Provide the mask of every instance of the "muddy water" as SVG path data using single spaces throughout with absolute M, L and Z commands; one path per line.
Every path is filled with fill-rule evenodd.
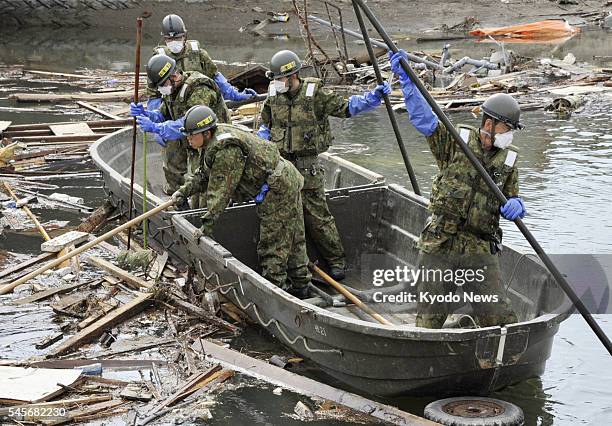
M 545 249 L 553 253 L 612 253 L 612 226 L 607 218 L 612 199 L 612 98 L 608 94 L 590 97 L 583 111 L 566 120 L 560 120 L 539 111 L 525 113 L 526 130 L 516 134 L 516 144 L 521 150 L 519 161 L 521 191 L 529 213 L 525 221 Z M 612 424 L 612 393 L 608 385 L 612 377 L 609 358 L 581 318 L 574 315 L 561 325 L 545 375 L 524 382 L 493 395 L 518 404 L 526 411 L 528 425 Z M 0 49 L 0 63 L 23 63 L 32 68 L 71 71 L 80 68 L 130 70 L 132 58 L 132 31 L 121 29 L 112 34 L 100 34 L 94 31 L 40 30 L 3 34 Z M 385 175 L 389 181 L 410 186 L 388 121 L 382 109 L 377 112 L 341 122 L 334 121 L 336 140 L 333 150 L 340 155 Z M 214 410 L 214 424 L 285 424 L 292 421 L 281 414 L 290 411 L 296 400 L 292 395 L 275 396 L 270 392 L 252 392 L 247 390 L 235 393 Z M 304 53 L 300 38 L 278 39 L 255 38 L 232 29 L 225 33 L 192 32 L 191 36 L 202 41 L 213 57 L 230 61 L 266 60 L 279 48 L 291 48 Z M 590 30 L 560 47 L 540 45 L 522 45 L 511 47 L 520 54 L 562 57 L 570 51 L 580 60 L 592 60 L 594 55 L 609 55 L 610 34 Z M 436 167 L 424 141 L 409 125 L 406 114 L 398 117 L 406 145 L 422 188 L 427 194 Z M 71 181 L 63 192 L 84 196 L 92 207 L 101 200 L 101 180 Z M 0 249 L 35 254 L 39 243 L 37 237 L 0 236 Z M 17 123 L 82 119 L 83 115 L 19 114 L 2 112 L 2 119 Z M 483 56 L 492 46 L 463 41 L 451 43 L 454 56 L 461 57 L 469 50 L 472 57 Z M 256 332 L 246 338 L 246 345 L 262 350 L 279 351 L 277 344 Z M 418 413 L 434 398 L 412 399 L 390 401 Z M 506 241 L 527 250 L 528 246 L 511 224 L 504 224 Z M 156 44 L 158 30 L 146 29 L 145 34 L 145 53 Z M 73 214 L 38 211 L 46 218 L 67 218 L 77 222 Z M 468 114 L 452 114 L 453 121 L 476 124 L 476 120 Z M 612 335 L 612 325 L 608 317 L 600 316 L 598 320 L 608 335 Z M 419 49 L 441 49 L 440 43 L 418 44 Z M 9 105 L 6 100 L 0 99 L 0 107 Z M 358 46 L 350 41 L 350 48 L 353 52 Z M 404 47 L 415 47 L 413 43 L 405 42 Z

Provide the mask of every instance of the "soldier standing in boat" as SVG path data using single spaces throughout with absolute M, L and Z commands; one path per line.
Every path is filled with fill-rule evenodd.
M 301 197 L 303 178 L 293 165 L 282 158 L 277 147 L 240 128 L 227 124 L 218 124 L 216 114 L 207 106 L 196 106 L 186 112 L 183 131 L 192 148 L 202 150 L 199 168 L 172 197 L 176 205 L 181 205 L 187 197 L 198 192 L 205 192 L 208 209 L 202 217 L 202 225 L 193 237 L 198 241 L 203 236 L 212 237 L 215 223 L 231 200 L 239 202 L 255 200 L 257 214 L 260 220 L 260 232 L 257 250 L 262 270 L 262 276 L 301 299 L 307 296 L 311 277 L 308 267 Z
M 284 158 L 292 162 L 304 178 L 302 198 L 306 231 L 330 268 L 330 275 L 337 280 L 342 280 L 345 276 L 346 260 L 343 245 L 334 218 L 330 212 L 326 199 L 324 185 L 325 180 L 323 167 L 318 163 L 318 155 L 328 150 L 333 141 L 328 117 L 349 118 L 363 112 L 369 111 L 380 105 L 384 94 L 390 94 L 390 88 L 387 83 L 378 86 L 372 91 L 361 96 L 355 95 L 347 99 L 323 87 L 322 81 L 315 78 L 300 78 L 299 74 L 302 64 L 299 58 L 294 52 L 283 50 L 271 57 L 269 77 L 271 81 L 268 96 L 261 113 L 261 125 L 257 135 L 275 143 Z
M 481 107 L 483 114 L 479 128 L 463 125 L 458 126 L 461 136 L 509 201 L 502 206 L 468 159 L 456 145 L 451 134 L 438 119 L 400 64 L 401 58 L 408 59 L 404 50 L 391 55 L 392 71 L 398 75 L 411 123 L 427 140 L 438 166 L 438 174 L 433 181 L 429 209 L 431 214 L 419 239 L 419 269 L 430 271 L 480 271 L 485 279 L 463 284 L 464 293 L 468 292 L 489 297 L 489 302 L 481 301 L 472 303 L 475 320 L 481 327 L 507 324 L 517 322 L 517 317 L 512 308 L 503 287 L 498 257 L 501 245 L 500 213 L 507 221 L 523 218 L 526 213 L 524 204 L 519 196 L 518 173 L 516 166 L 518 150 L 512 144 L 514 130 L 521 129 L 519 104 L 508 94 L 496 94 L 487 99 Z M 449 313 L 449 304 L 444 302 L 431 303 L 418 299 L 416 326 L 441 329 Z M 421 279 L 418 283 L 418 295 L 441 296 L 457 291 L 456 283 L 441 279 L 439 274 L 435 279 Z
M 177 68 L 175 60 L 165 55 L 154 55 L 149 61 L 147 67 L 147 75 L 150 82 L 160 92 L 162 101 L 159 109 L 152 110 L 141 105 L 132 103 L 130 107 L 132 116 L 136 117 L 138 123 L 143 131 L 155 133 L 157 142 L 163 147 L 163 169 L 166 181 L 163 191 L 170 195 L 183 184 L 187 163 L 186 153 L 188 148 L 186 140 L 180 130 L 183 125 L 184 116 L 187 110 L 196 105 L 207 105 L 215 112 L 220 122 L 225 123 L 229 122 L 230 115 L 218 86 L 214 80 L 197 71 L 182 71 Z M 190 150 L 195 154 L 189 155 L 189 168 L 195 170 L 199 162 L 197 150 Z M 191 208 L 198 208 L 202 197 L 198 195 L 193 195 Z
M 240 91 L 229 83 L 225 77 L 219 71 L 207 51 L 202 48 L 197 40 L 188 40 L 186 27 L 182 18 L 174 13 L 164 17 L 162 21 L 162 31 L 163 43 L 154 48 L 154 54 L 164 55 L 174 59 L 177 72 L 192 72 L 196 71 L 215 81 L 224 100 L 229 101 L 240 101 L 250 99 L 258 94 L 252 89 L 247 89 Z M 186 143 L 181 144 L 174 142 L 167 143 L 163 153 L 165 166 L 172 175 L 172 180 L 166 189 L 168 195 L 172 194 L 178 186 L 173 183 L 177 180 L 182 183 L 184 173 L 192 173 L 196 170 L 188 165 L 191 164 L 198 165 L 197 157 L 198 153 L 190 149 Z M 155 87 L 151 87 L 153 82 L 149 81 L 150 86 L 148 92 L 149 96 L 148 109 L 153 110 L 160 108 L 161 95 Z M 191 208 L 205 207 L 197 204 Z M 222 116 L 215 110 L 220 120 Z M 210 104 L 202 103 L 210 106 L 214 109 Z

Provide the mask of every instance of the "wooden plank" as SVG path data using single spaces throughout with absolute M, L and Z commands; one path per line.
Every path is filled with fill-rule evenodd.
M 89 406 L 84 407 L 77 410 L 70 410 L 67 416 L 51 420 L 43 420 L 40 422 L 44 425 L 53 426 L 60 425 L 72 422 L 78 422 L 82 419 L 86 419 L 87 417 L 95 414 L 113 409 L 125 403 L 123 400 L 109 400 L 111 401 L 102 402 Z
M 58 356 L 78 347 L 81 345 L 90 341 L 101 334 L 105 330 L 113 326 L 130 318 L 145 308 L 153 298 L 154 294 L 150 293 L 146 293 L 135 298 L 128 303 L 119 308 L 87 327 L 70 338 L 49 353 L 46 358 Z
M 9 415 L 11 407 L 13 410 L 33 408 L 37 407 L 41 408 L 56 407 L 62 407 L 67 408 L 73 406 L 85 404 L 101 402 L 110 400 L 112 397 L 112 395 L 104 395 L 102 396 L 98 396 L 77 398 L 62 400 L 43 402 L 32 404 L 23 404 L 5 408 L 0 408 L 0 416 L 5 416 Z
M 110 119 L 117 120 L 121 120 L 121 117 L 118 116 L 109 112 L 105 111 L 90 104 L 84 101 L 77 101 L 76 104 L 83 108 L 84 108 L 97 114 Z
M 0 272 L 0 278 L 3 278 L 14 273 L 18 272 L 31 266 L 37 263 L 46 261 L 55 256 L 53 253 L 43 253 L 36 257 L 30 259 Z
M 125 91 L 108 93 L 82 93 L 60 94 L 43 94 L 21 93 L 15 93 L 9 96 L 10 99 L 20 103 L 44 103 L 85 101 L 130 101 L 133 97 L 133 91 L 129 90 Z M 145 94 L 143 93 L 141 97 L 144 98 Z
M 133 120 L 132 118 L 126 119 L 120 119 L 113 120 L 102 120 L 84 121 L 91 129 L 103 127 L 124 126 L 128 126 L 132 124 Z M 12 125 L 6 130 L 13 131 L 42 130 L 50 131 L 49 126 L 52 125 L 68 124 L 72 124 L 75 122 L 57 122 L 55 123 L 42 123 L 28 124 Z
M 90 235 L 90 234 L 84 232 L 76 231 L 70 231 L 57 237 L 47 241 L 41 244 L 41 251 L 47 252 L 58 253 L 63 249 L 69 246 L 75 246 L 88 240 Z
M 51 125 L 49 126 L 54 135 L 59 136 L 86 135 L 94 135 L 93 130 L 85 123 L 81 122 L 77 122 L 77 123 L 57 125 Z
M 39 292 L 32 295 L 12 302 L 13 304 L 20 305 L 31 303 L 43 300 L 52 296 L 58 294 L 66 293 L 82 286 L 87 285 L 95 286 L 102 282 L 102 280 L 98 279 L 97 280 L 82 282 L 84 283 L 69 284 L 62 286 Z
M 92 265 L 97 266 L 103 269 L 109 273 L 123 280 L 127 284 L 131 287 L 137 290 L 143 287 L 146 288 L 150 288 L 156 285 L 152 282 L 148 282 L 141 279 L 103 259 L 99 258 L 95 256 L 89 256 L 86 261 Z
M 100 79 L 100 77 L 75 74 L 68 73 L 54 72 L 35 70 L 24 70 L 24 73 L 28 73 L 37 75 L 41 75 L 55 77 L 75 78 L 78 79 Z
M 200 339 L 191 347 L 196 351 L 206 354 L 206 358 L 214 362 L 218 362 L 239 372 L 294 391 L 307 396 L 321 398 L 332 401 L 368 415 L 396 425 L 412 425 L 433 426 L 438 424 L 388 405 L 382 404 L 352 393 L 338 389 L 333 387 L 299 375 L 230 349 L 224 348 L 208 341 Z

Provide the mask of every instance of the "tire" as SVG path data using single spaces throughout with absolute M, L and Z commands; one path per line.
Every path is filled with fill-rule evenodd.
M 519 426 L 524 424 L 524 415 L 521 408 L 513 404 L 498 399 L 479 397 L 456 397 L 437 400 L 427 405 L 424 410 L 424 417 L 431 420 L 447 426 Z

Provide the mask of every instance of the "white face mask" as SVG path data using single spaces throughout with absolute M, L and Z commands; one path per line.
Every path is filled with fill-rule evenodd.
M 184 46 L 184 42 L 182 40 L 176 41 L 175 40 L 166 42 L 168 48 L 171 52 L 176 54 L 181 52 L 182 51 Z
M 274 80 L 274 86 L 275 88 L 277 93 L 286 93 L 289 89 L 287 85 L 283 81 L 279 80 Z
M 158 87 L 158 90 L 162 96 L 167 96 L 171 94 L 172 92 L 172 85 L 165 85 Z
M 509 131 L 499 134 L 495 134 L 495 139 L 493 145 L 498 148 L 502 149 L 506 149 L 508 146 L 512 144 L 513 138 L 513 131 Z

